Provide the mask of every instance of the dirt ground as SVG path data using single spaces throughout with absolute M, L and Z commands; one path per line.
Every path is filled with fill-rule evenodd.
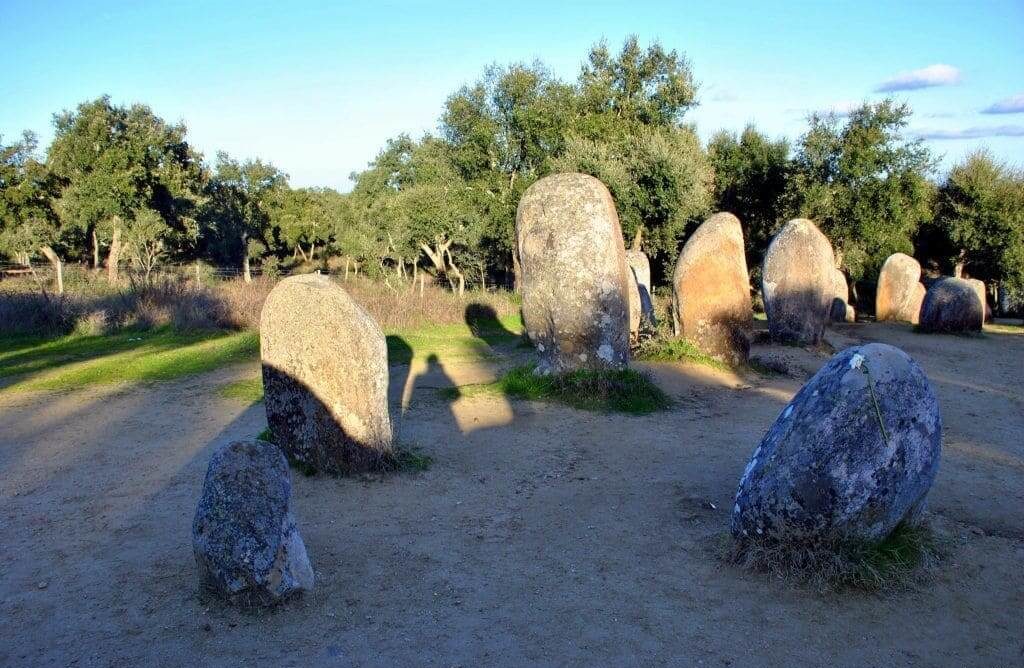
M 217 395 L 220 384 L 257 373 L 254 364 L 171 383 L 48 394 L 0 393 L 0 666 L 181 666 L 185 665 L 452 666 L 1023 666 L 1024 655 L 1024 336 L 990 333 L 980 338 L 919 335 L 900 325 L 842 325 L 829 338 L 838 347 L 875 339 L 900 346 L 920 362 L 937 389 L 945 425 L 941 471 L 930 497 L 931 521 L 948 548 L 935 580 L 906 592 L 882 595 L 822 593 L 730 567 L 718 559 L 733 494 L 746 461 L 769 425 L 806 378 L 744 377 L 691 365 L 645 365 L 679 402 L 673 410 L 645 417 L 591 414 L 553 405 L 483 397 L 445 400 L 435 388 L 493 378 L 497 363 L 445 362 L 392 368 L 392 409 L 403 440 L 419 444 L 435 461 L 424 474 L 338 479 L 294 475 L 294 509 L 318 578 L 314 593 L 269 613 L 246 614 L 199 597 L 189 530 L 208 459 L 218 444 L 253 436 L 265 427 L 262 404 L 247 406 Z M 808 374 L 827 359 L 796 348 L 772 349 Z

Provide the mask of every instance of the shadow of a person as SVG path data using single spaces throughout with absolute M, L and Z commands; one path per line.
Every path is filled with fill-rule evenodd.
M 492 346 L 499 344 L 513 342 L 519 339 L 519 334 L 507 328 L 491 305 L 474 302 L 467 305 L 464 314 L 465 321 L 472 334 Z

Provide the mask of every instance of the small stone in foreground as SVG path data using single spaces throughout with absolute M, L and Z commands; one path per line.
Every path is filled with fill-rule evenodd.
M 904 352 L 887 344 L 873 343 L 840 351 L 803 386 L 759 443 L 741 479 L 732 514 L 732 532 L 739 541 L 763 538 L 793 545 L 883 541 L 899 524 L 917 522 L 939 466 L 942 426 L 938 403 L 929 381 L 918 364 Z
M 193 524 L 193 547 L 202 586 L 231 603 L 246 607 L 262 607 L 274 605 L 313 587 L 313 573 L 305 547 L 290 509 L 291 482 L 286 458 L 276 445 L 260 440 L 231 442 L 217 450 L 210 461 Z

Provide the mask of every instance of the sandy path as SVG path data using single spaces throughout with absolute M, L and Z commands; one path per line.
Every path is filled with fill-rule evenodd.
M 326 665 L 397 665 L 1018 666 L 1024 663 L 1024 389 L 1024 337 L 992 334 L 983 338 L 925 337 L 898 326 L 842 326 L 836 341 L 880 340 L 898 344 L 921 362 L 937 387 L 946 427 L 942 469 L 931 497 L 934 524 L 951 542 L 950 553 L 937 580 L 910 593 L 885 596 L 823 595 L 731 569 L 715 558 L 739 475 L 757 441 L 802 381 L 746 378 L 689 366 L 651 366 L 661 384 L 680 399 L 676 410 L 642 418 L 595 415 L 549 405 L 482 397 L 443 402 L 433 387 L 484 380 L 495 372 L 487 365 L 460 363 L 429 368 L 393 367 L 392 399 L 403 438 L 420 444 L 436 460 L 430 470 L 419 475 L 341 480 L 295 477 L 295 510 L 318 577 L 315 594 L 270 613 L 249 615 L 198 599 L 189 528 L 208 458 L 217 444 L 258 433 L 265 424 L 261 405 L 249 407 L 216 396 L 215 387 L 254 369 L 231 369 L 174 383 L 46 395 L 0 393 L 0 665 Z M 780 351 L 810 370 L 824 361 L 802 351 Z

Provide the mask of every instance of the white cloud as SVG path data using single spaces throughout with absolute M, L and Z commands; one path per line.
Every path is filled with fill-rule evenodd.
M 979 127 L 972 127 L 956 130 L 921 130 L 914 133 L 916 137 L 923 139 L 936 140 L 976 139 L 1000 137 L 1024 137 L 1024 125 L 1001 125 L 1003 126 Z
M 999 114 L 1024 113 L 1024 92 L 1015 96 L 1010 97 L 997 102 L 982 110 L 982 113 L 989 114 Z
M 940 64 L 934 64 L 923 68 L 901 73 L 885 81 L 875 88 L 875 92 L 888 92 L 912 90 L 929 87 L 949 85 L 959 83 L 962 77 L 959 69 L 950 65 Z

